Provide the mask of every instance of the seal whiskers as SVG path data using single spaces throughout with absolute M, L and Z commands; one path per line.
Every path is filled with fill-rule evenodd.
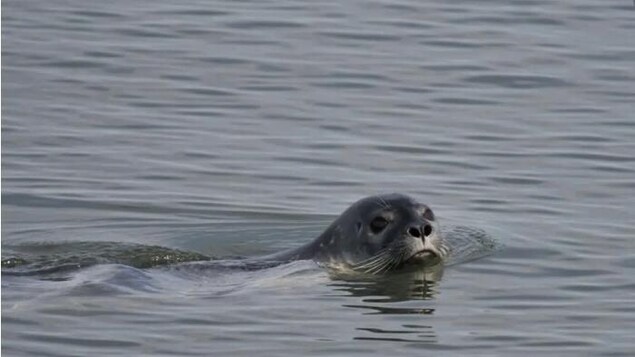
M 388 249 L 383 252 L 372 257 L 370 261 L 363 264 L 357 264 L 350 266 L 355 270 L 364 273 L 375 274 L 379 273 L 384 270 L 390 266 L 395 262 L 396 258 Z
M 411 245 L 399 242 L 381 250 L 371 257 L 351 266 L 355 270 L 365 273 L 374 274 L 378 274 L 395 268 L 404 261 L 403 259 L 408 251 L 412 251 Z

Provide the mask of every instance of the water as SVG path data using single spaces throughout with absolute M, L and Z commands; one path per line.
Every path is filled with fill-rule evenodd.
M 635 347 L 632 336 L 635 325 L 635 228 L 635 120 L 635 9 L 630 1 L 359 1 L 306 3 L 275 1 L 110 2 L 11 0 L 2 2 L 2 230 L 3 258 L 18 244 L 35 255 L 40 244 L 136 244 L 165 247 L 214 256 L 247 256 L 274 252 L 309 241 L 353 201 L 370 194 L 399 191 L 431 205 L 442 224 L 462 224 L 484 229 L 507 246 L 488 258 L 449 267 L 436 277 L 402 276 L 380 281 L 341 281 L 308 261 L 255 271 L 198 271 L 163 268 L 136 269 L 124 264 L 100 264 L 68 272 L 61 278 L 2 276 L 2 352 L 7 355 L 320 355 L 484 355 L 631 356 Z

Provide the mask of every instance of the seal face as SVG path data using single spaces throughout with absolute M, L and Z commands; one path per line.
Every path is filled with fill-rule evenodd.
M 287 253 L 279 254 L 278 258 L 293 260 L 298 259 L 312 259 L 327 266 L 348 268 L 364 273 L 377 274 L 410 266 L 431 266 L 441 263 L 448 253 L 448 248 L 443 244 L 438 223 L 431 209 L 409 197 L 401 194 L 390 194 L 367 197 L 355 203 L 345 211 L 313 242 Z

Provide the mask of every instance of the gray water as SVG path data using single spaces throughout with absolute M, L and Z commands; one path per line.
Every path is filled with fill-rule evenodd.
M 77 256 L 79 248 L 98 251 L 106 244 L 157 246 L 217 257 L 253 256 L 296 246 L 315 237 L 352 202 L 367 195 L 389 192 L 407 193 L 432 207 L 442 225 L 460 224 L 484 229 L 506 247 L 485 258 L 449 267 L 435 277 L 404 276 L 373 281 L 343 281 L 307 261 L 254 271 L 178 269 L 178 265 L 138 269 L 125 264 L 96 264 L 55 277 L 2 275 L 2 353 L 7 356 L 172 355 L 344 355 L 631 356 L 635 348 L 635 227 L 635 10 L 627 0 L 417 1 L 152 1 L 6 0 L 2 12 L 2 228 L 3 259 L 17 252 L 46 257 L 60 251 Z

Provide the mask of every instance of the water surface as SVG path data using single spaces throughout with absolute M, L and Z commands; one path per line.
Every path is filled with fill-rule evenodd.
M 7 355 L 303 355 L 412 355 L 417 354 L 526 356 L 531 354 L 632 356 L 635 289 L 635 213 L 635 105 L 635 12 L 630 1 L 358 1 L 306 3 L 271 1 L 110 2 L 11 0 L 2 2 L 2 231 L 3 259 L 17 246 L 30 244 L 32 255 L 45 244 L 117 242 L 169 248 L 211 256 L 253 256 L 295 246 L 315 237 L 349 204 L 368 194 L 404 192 L 431 206 L 443 225 L 460 224 L 482 228 L 503 242 L 507 248 L 487 258 L 446 268 L 438 279 L 407 275 L 372 282 L 339 280 L 306 261 L 257 271 L 197 271 L 162 268 L 134 268 L 124 264 L 99 264 L 66 273 L 63 278 L 44 280 L 42 276 L 2 276 L 2 352 Z

